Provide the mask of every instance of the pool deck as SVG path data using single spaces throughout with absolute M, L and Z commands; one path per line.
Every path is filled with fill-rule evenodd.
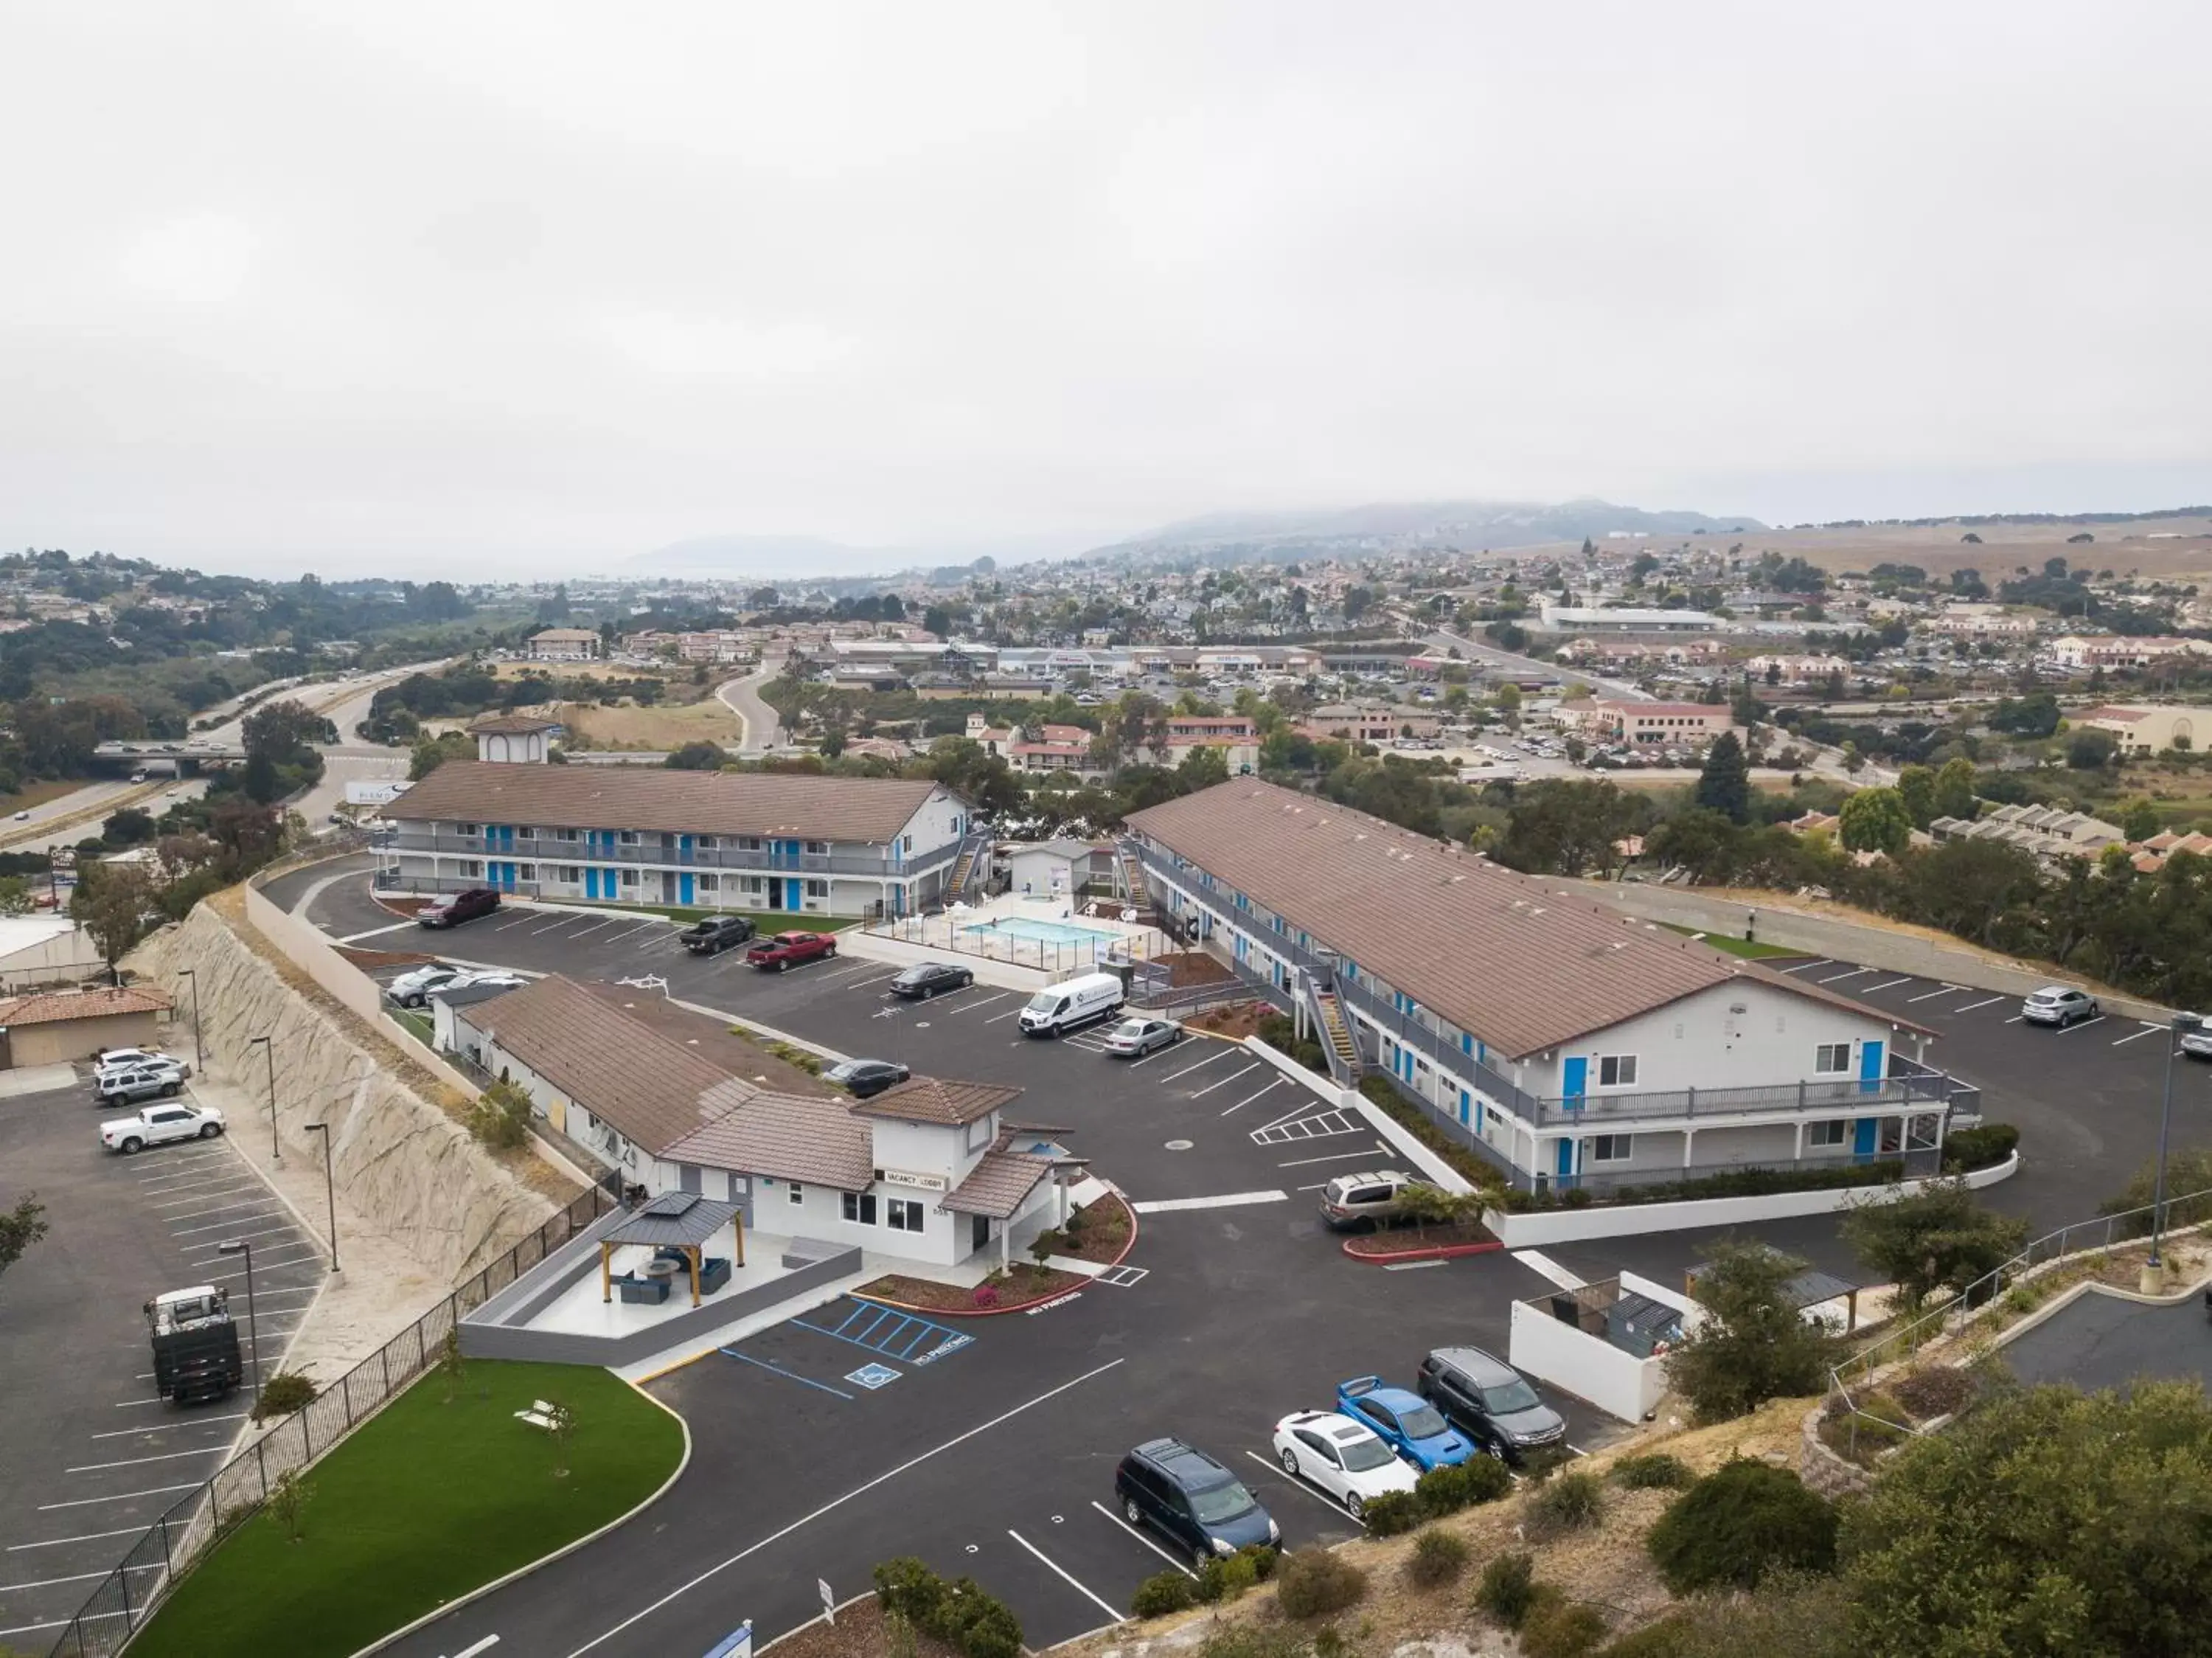
M 1000 961 L 1060 977 L 1091 971 L 1106 958 L 1146 960 L 1179 948 L 1168 936 L 1148 924 L 1121 920 L 1125 906 L 1115 901 L 1006 893 L 973 906 L 957 906 L 941 915 L 902 918 L 870 931 L 927 948 Z M 1083 933 L 1083 938 L 1025 936 L 1018 930 L 1024 923 L 1033 928 L 1061 928 Z

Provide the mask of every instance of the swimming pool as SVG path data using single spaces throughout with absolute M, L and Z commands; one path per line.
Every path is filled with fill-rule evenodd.
M 1121 935 L 1057 922 L 1018 917 L 964 926 L 959 930 L 967 935 L 990 935 L 1055 943 L 1118 942 Z

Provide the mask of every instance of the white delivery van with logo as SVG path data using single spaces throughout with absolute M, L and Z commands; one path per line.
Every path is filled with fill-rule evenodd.
M 1030 1035 L 1054 1035 L 1117 1013 L 1122 1004 L 1125 994 L 1121 979 L 1112 973 L 1097 972 L 1073 978 L 1038 991 L 1020 1012 L 1018 1022 L 1023 1032 Z

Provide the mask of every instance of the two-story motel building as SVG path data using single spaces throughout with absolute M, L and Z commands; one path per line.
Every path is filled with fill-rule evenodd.
M 1517 1185 L 1608 1186 L 1680 1178 L 1723 1168 L 1900 1158 L 1912 1173 L 1934 1172 L 1951 1106 L 1968 1108 L 1972 1092 L 1896 1051 L 1900 1039 L 1919 1048 L 1929 1028 L 1624 917 L 1559 882 L 1514 874 L 1482 857 L 1322 799 L 1242 778 L 1133 814 L 1128 826 L 1148 883 L 1161 906 L 1326 1029 L 1333 1019 L 1349 1027 L 1363 1063 L 1382 1069 L 1461 1140 L 1504 1167 Z
M 910 913 L 937 902 L 972 829 L 967 802 L 932 781 L 482 761 L 447 761 L 396 800 L 387 812 L 394 827 L 379 840 L 378 883 L 382 889 L 427 893 L 480 885 L 536 897 L 844 916 Z

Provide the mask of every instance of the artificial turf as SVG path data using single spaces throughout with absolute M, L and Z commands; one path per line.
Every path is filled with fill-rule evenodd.
M 589 1367 L 472 1360 L 451 1404 L 442 1376 L 430 1373 L 304 1475 L 311 1492 L 296 1544 L 266 1511 L 248 1518 L 177 1586 L 130 1647 L 134 1658 L 198 1658 L 213 1653 L 283 1653 L 289 1658 L 343 1658 L 468 1591 L 540 1557 L 628 1512 L 665 1482 L 681 1458 L 684 1435 L 676 1419 L 607 1371 Z M 514 1418 L 539 1399 L 564 1401 L 574 1414 L 565 1477 L 556 1475 L 556 1446 L 544 1432 Z

